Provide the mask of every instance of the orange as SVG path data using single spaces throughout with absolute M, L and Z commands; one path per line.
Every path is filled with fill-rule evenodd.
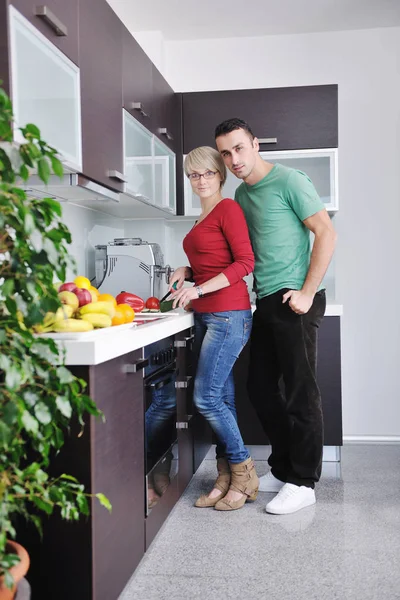
M 124 315 L 125 321 L 123 322 L 127 323 L 131 323 L 134 319 L 135 317 L 135 313 L 133 309 L 130 305 L 126 304 L 119 304 L 116 309 L 117 311 L 121 311 Z
M 125 324 L 125 318 L 124 311 L 119 309 L 117 306 L 114 317 L 112 319 L 112 325 L 115 326 Z
M 112 303 L 116 308 L 117 304 L 116 299 L 110 294 L 105 293 L 103 294 L 99 294 L 97 301 L 102 301 Z
M 74 281 L 75 285 L 79 288 L 81 288 L 89 290 L 91 286 L 91 283 L 89 279 L 85 277 L 81 276 L 79 276 L 74 279 Z

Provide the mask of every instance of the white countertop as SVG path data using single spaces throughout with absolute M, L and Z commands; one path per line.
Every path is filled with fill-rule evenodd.
M 60 348 L 66 351 L 65 365 L 96 365 L 118 357 L 148 345 L 154 342 L 189 328 L 194 324 L 193 314 L 181 310 L 179 315 L 165 317 L 147 324 L 122 331 L 110 331 L 105 335 L 101 335 L 85 340 L 66 340 L 57 342 Z M 343 305 L 327 304 L 325 316 L 341 316 L 343 312 Z

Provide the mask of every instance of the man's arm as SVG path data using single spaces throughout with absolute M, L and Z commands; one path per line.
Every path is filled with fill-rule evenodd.
M 332 257 L 335 248 L 337 236 L 327 212 L 324 208 L 303 221 L 307 228 L 314 233 L 315 238 L 311 256 L 310 266 L 305 281 L 301 290 L 291 290 L 283 296 L 283 303 L 290 299 L 289 304 L 293 311 L 299 314 L 303 314 L 307 313 L 311 306 L 316 292 L 326 272 Z

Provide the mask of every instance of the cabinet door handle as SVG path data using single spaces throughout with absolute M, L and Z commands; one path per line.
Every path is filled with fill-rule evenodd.
M 128 180 L 124 175 L 116 170 L 108 170 L 107 172 L 107 176 L 110 178 L 115 179 L 124 183 L 126 183 Z
M 143 369 L 149 365 L 149 360 L 147 359 L 142 359 L 130 364 L 125 364 L 122 369 L 124 374 L 128 374 L 135 373 Z
M 272 138 L 258 138 L 259 143 L 262 144 L 275 144 L 279 141 L 278 140 L 275 136 L 274 138 L 270 137 Z
M 68 32 L 67 28 L 54 14 L 46 5 L 40 5 L 35 7 L 34 14 L 39 17 L 43 19 L 55 32 L 57 36 L 67 36 Z
M 160 128 L 159 131 L 160 134 L 165 136 L 168 140 L 173 141 L 174 138 L 173 137 L 168 131 L 167 128 Z
M 174 347 L 177 348 L 183 347 L 187 347 L 190 342 L 194 339 L 194 334 L 189 335 L 191 336 L 185 337 L 185 339 L 183 340 L 175 340 L 174 343 Z
M 149 114 L 145 112 L 142 102 L 133 102 L 128 105 L 128 107 L 129 109 L 134 110 L 138 110 L 141 114 L 142 116 L 147 118 L 151 116 Z
M 187 421 L 184 421 L 176 422 L 176 429 L 188 429 L 189 427 L 189 423 L 192 418 L 192 415 L 187 415 Z
M 175 388 L 180 389 L 185 388 L 183 389 L 187 389 L 189 387 L 190 383 L 193 378 L 192 376 L 187 376 L 183 379 L 177 380 L 175 383 Z

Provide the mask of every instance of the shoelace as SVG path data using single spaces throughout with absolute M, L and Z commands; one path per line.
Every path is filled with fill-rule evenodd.
M 293 484 L 285 484 L 281 489 L 276 497 L 280 499 L 281 500 L 283 500 L 287 498 L 296 494 L 299 488 L 299 487 Z

